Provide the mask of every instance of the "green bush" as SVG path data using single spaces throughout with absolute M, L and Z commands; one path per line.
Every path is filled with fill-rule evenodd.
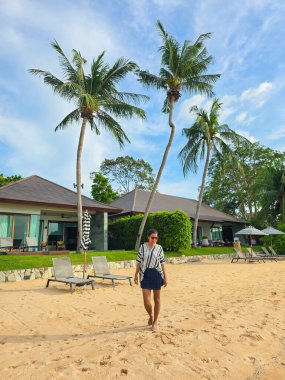
M 163 211 L 149 214 L 142 238 L 142 242 L 147 240 L 146 235 L 147 231 L 151 228 L 154 228 L 158 230 L 159 238 L 159 244 L 163 247 L 165 251 L 178 251 L 181 249 L 188 249 L 191 245 L 191 232 L 192 226 L 189 218 L 186 213 L 180 210 L 177 210 L 173 212 Z M 109 224 L 109 249 L 124 249 L 129 250 L 134 248 L 137 234 L 143 215 L 137 215 L 132 217 L 124 217 Z

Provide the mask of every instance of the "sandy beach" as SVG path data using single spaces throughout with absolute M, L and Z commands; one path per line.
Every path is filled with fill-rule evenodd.
M 147 326 L 147 316 L 143 308 L 140 287 L 131 287 L 123 281 L 114 288 L 98 279 L 95 292 L 88 288 L 78 288 L 71 295 L 65 285 L 57 284 L 45 289 L 45 280 L 26 281 L 0 284 L 0 379 L 114 379 L 119 378 L 142 379 L 253 379 L 279 380 L 285 378 L 285 286 L 284 282 L 285 262 L 258 264 L 214 263 L 168 265 L 169 285 L 162 293 L 162 309 L 159 332 L 153 333 Z M 133 269 L 114 271 L 133 274 Z

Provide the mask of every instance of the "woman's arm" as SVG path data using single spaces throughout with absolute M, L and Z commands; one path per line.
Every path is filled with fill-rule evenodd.
M 136 269 L 134 277 L 134 280 L 135 284 L 139 285 L 138 284 L 138 274 L 140 270 L 140 265 L 141 264 L 137 263 Z
M 164 277 L 164 287 L 166 287 L 168 283 L 168 280 L 166 270 L 166 264 L 161 264 L 162 269 Z

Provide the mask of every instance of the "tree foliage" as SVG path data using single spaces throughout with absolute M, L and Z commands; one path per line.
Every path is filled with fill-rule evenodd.
M 5 185 L 15 182 L 19 181 L 19 180 L 23 179 L 23 177 L 19 175 L 13 175 L 5 177 L 2 172 L 1 174 L 0 172 L 0 188 Z
M 81 161 L 87 124 L 98 136 L 103 128 L 112 135 L 122 148 L 125 142 L 129 140 L 119 121 L 122 119 L 131 118 L 135 116 L 144 119 L 146 118 L 145 112 L 139 105 L 149 97 L 143 95 L 127 92 L 119 91 L 118 85 L 128 74 L 138 70 L 138 66 L 133 62 L 125 58 L 121 57 L 111 66 L 105 62 L 105 51 L 99 54 L 97 58 L 92 61 L 89 74 L 85 72 L 86 59 L 76 50 L 72 50 L 72 61 L 69 60 L 60 46 L 57 41 L 53 41 L 52 46 L 58 54 L 60 64 L 62 71 L 62 78 L 57 77 L 48 71 L 37 69 L 30 69 L 29 72 L 34 75 L 41 77 L 45 83 L 52 88 L 55 94 L 74 104 L 75 109 L 66 116 L 57 126 L 54 130 L 65 129 L 70 125 L 82 119 L 77 151 L 76 170 L 78 232 L 77 241 L 77 250 L 81 249 L 80 243 L 82 239 L 82 205 L 81 188 L 82 184 L 81 171 Z
M 228 160 L 228 157 L 219 157 L 215 155 L 212 159 L 210 163 L 208 175 L 208 181 L 205 188 L 204 198 L 204 202 L 225 212 L 237 217 L 241 217 L 251 223 L 258 221 L 261 222 L 260 217 L 260 211 L 262 208 L 262 200 L 264 192 L 263 182 L 266 177 L 275 170 L 283 168 L 285 157 L 285 153 L 280 152 L 263 146 L 258 143 L 253 143 L 250 147 L 246 144 L 239 144 L 234 147 L 234 154 L 238 157 L 238 161 Z
M 136 249 L 138 249 L 146 221 L 160 181 L 174 137 L 175 131 L 175 124 L 173 120 L 175 105 L 183 93 L 188 94 L 198 93 L 212 96 L 214 84 L 220 76 L 219 74 L 208 74 L 208 69 L 214 58 L 209 54 L 205 45 L 205 41 L 212 36 L 210 33 L 202 34 L 193 42 L 186 40 L 182 44 L 174 37 L 167 32 L 161 22 L 157 21 L 157 27 L 162 39 L 162 43 L 159 48 L 161 56 L 161 62 L 160 69 L 158 74 L 154 74 L 147 71 L 139 70 L 138 74 L 140 82 L 147 87 L 151 87 L 157 90 L 162 90 L 165 94 L 165 98 L 162 111 L 168 114 L 168 124 L 170 128 L 170 133 L 168 142 L 165 148 L 162 160 L 149 198 L 145 210 L 144 215 L 137 236 L 136 245 Z
M 261 174 L 257 184 L 259 189 L 260 199 L 260 203 L 261 209 L 259 214 L 267 221 L 272 224 L 278 220 L 285 222 L 285 167 L 283 166 L 279 168 L 268 167 L 261 171 Z
M 101 163 L 100 168 L 101 173 L 107 177 L 112 182 L 118 187 L 118 191 L 122 194 L 128 193 L 130 191 L 136 188 L 147 190 L 151 190 L 153 186 L 154 182 L 154 177 L 153 170 L 150 164 L 142 159 L 135 160 L 132 156 L 121 156 L 114 159 L 106 159 Z
M 74 122 L 79 121 L 80 117 L 87 120 L 91 128 L 96 134 L 100 134 L 101 128 L 105 129 L 112 134 L 119 143 L 122 146 L 128 139 L 117 118 L 130 118 L 134 116 L 144 119 L 146 116 L 144 110 L 138 107 L 136 107 L 149 98 L 143 95 L 132 93 L 119 91 L 117 87 L 119 83 L 128 74 L 138 69 L 137 65 L 133 62 L 125 58 L 121 57 L 111 66 L 104 61 L 105 57 L 105 51 L 99 54 L 97 58 L 92 61 L 89 74 L 85 73 L 84 69 L 87 62 L 78 50 L 73 50 L 73 56 L 72 61 L 69 60 L 59 45 L 57 41 L 53 41 L 52 46 L 58 54 L 59 60 L 63 75 L 63 79 L 60 79 L 48 71 L 36 69 L 30 69 L 29 73 L 43 78 L 44 83 L 50 86 L 54 92 L 75 105 L 75 109 L 62 120 L 54 130 L 64 129 Z
M 219 160 L 224 160 L 226 159 L 237 163 L 237 157 L 231 147 L 241 143 L 249 145 L 250 143 L 247 139 L 241 136 L 231 129 L 225 124 L 220 124 L 219 119 L 222 103 L 220 103 L 218 99 L 214 99 L 209 111 L 209 113 L 202 108 L 199 109 L 196 105 L 190 108 L 190 112 L 194 113 L 196 117 L 195 121 L 191 127 L 183 129 L 183 135 L 187 137 L 187 142 L 179 154 L 183 167 L 183 172 L 185 176 L 190 170 L 196 172 L 198 168 L 198 161 L 205 160 L 205 161 L 201 185 L 199 193 L 199 198 L 196 209 L 193 234 L 193 245 L 196 246 L 197 238 L 197 232 L 200 209 L 204 194 L 204 189 L 211 156 L 213 153 Z
M 105 203 L 108 204 L 115 200 L 119 197 L 118 193 L 112 189 L 112 187 L 109 182 L 108 178 L 104 177 L 102 173 L 98 172 L 92 172 L 94 173 L 90 173 L 90 177 L 93 182 L 91 188 L 91 192 L 93 199 L 99 202 Z

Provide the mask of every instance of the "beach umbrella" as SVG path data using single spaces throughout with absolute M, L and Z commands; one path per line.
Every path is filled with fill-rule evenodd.
M 90 221 L 91 217 L 87 210 L 86 210 L 83 215 L 82 222 L 83 226 L 82 228 L 82 232 L 81 247 L 83 248 L 84 252 L 84 257 L 83 274 L 83 278 L 85 277 L 86 267 L 86 251 L 88 250 L 88 246 L 91 244 L 90 233 Z
M 235 235 L 246 235 L 250 237 L 250 242 L 251 254 L 252 252 L 252 236 L 264 236 L 268 235 L 268 234 L 252 226 L 249 226 L 235 233 Z
M 261 231 L 269 235 L 270 235 L 271 239 L 271 248 L 272 246 L 272 235 L 281 235 L 285 234 L 285 233 L 270 226 L 266 228 Z

